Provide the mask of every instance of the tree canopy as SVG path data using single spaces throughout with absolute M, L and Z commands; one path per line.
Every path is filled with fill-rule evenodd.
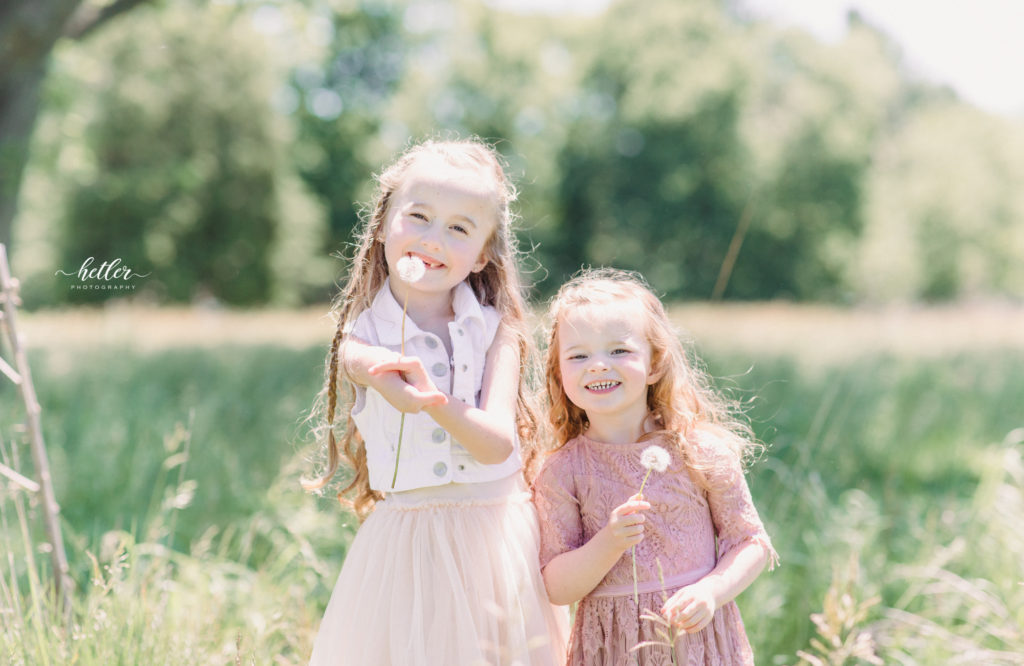
M 620 0 L 595 17 L 512 13 L 467 0 L 291 2 L 142 5 L 85 42 L 58 41 L 46 82 L 14 231 L 15 266 L 31 275 L 25 297 L 35 305 L 105 299 L 120 294 L 71 292 L 53 272 L 115 257 L 149 275 L 133 296 L 167 302 L 212 298 L 228 304 L 295 303 L 329 299 L 343 265 L 330 256 L 345 253 L 377 169 L 413 140 L 450 133 L 494 140 L 520 187 L 520 235 L 530 253 L 523 268 L 542 296 L 584 264 L 639 269 L 668 298 L 788 299 L 862 302 L 1024 296 L 1024 195 L 1014 184 L 1024 177 L 1024 121 L 987 114 L 908 73 L 897 46 L 882 32 L 851 13 L 845 38 L 835 44 L 745 18 L 716 0 Z

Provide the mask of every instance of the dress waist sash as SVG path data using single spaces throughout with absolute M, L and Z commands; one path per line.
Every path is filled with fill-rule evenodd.
M 640 581 L 635 589 L 639 593 L 644 593 L 674 590 L 695 583 L 712 571 L 714 565 L 703 568 L 697 569 L 666 577 L 664 580 Z M 595 588 L 588 596 L 597 597 L 624 596 L 631 596 L 634 592 L 633 582 L 621 584 L 602 584 Z

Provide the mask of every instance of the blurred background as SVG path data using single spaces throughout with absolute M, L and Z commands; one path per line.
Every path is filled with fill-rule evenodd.
M 329 300 L 341 266 L 329 254 L 343 251 L 370 190 L 369 175 L 414 139 L 454 132 L 496 140 L 521 188 L 521 237 L 538 266 L 531 276 L 543 296 L 584 263 L 639 269 L 670 299 L 786 299 L 848 303 L 1024 297 L 1024 119 L 977 107 L 948 85 L 927 78 L 889 34 L 852 10 L 836 35 L 826 37 L 761 17 L 741 2 L 587 3 L 588 12 L 513 11 L 517 2 L 308 2 L 143 2 L 79 38 L 58 38 L 50 51 L 26 43 L 36 8 L 5 18 L 6 85 L 2 231 L 30 308 L 118 297 L 102 290 L 73 291 L 58 270 L 75 273 L 86 258 L 115 259 L 143 274 L 132 297 L 154 303 L 214 301 L 228 305 L 292 305 Z M 12 120 L 32 92 L 39 96 L 34 125 Z M 739 246 L 726 283 L 715 288 L 731 242 Z M 33 66 L 46 76 L 28 82 Z
M 375 172 L 414 140 L 472 134 L 495 142 L 518 186 L 524 275 L 538 304 L 583 264 L 640 270 L 660 293 L 721 387 L 743 402 L 767 453 L 750 468 L 750 487 L 784 562 L 738 599 L 760 663 L 1024 663 L 1024 540 L 1017 524 L 1024 511 L 1024 102 L 1017 79 L 1024 56 L 1007 28 L 1024 18 L 1013 0 L 983 2 L 960 14 L 923 2 L 784 2 L 769 0 L 470 1 L 20 0 L 0 6 L 0 233 L 20 282 L 23 318 L 77 590 L 71 629 L 50 621 L 30 556 L 10 558 L 0 591 L 0 645 L 15 663 L 303 663 L 356 523 L 332 499 L 302 494 L 297 479 L 312 472 L 315 453 L 303 421 L 319 389 L 331 324 L 326 314 Z M 12 458 L 25 445 L 17 392 L 0 385 L 0 443 Z M 15 530 L 15 511 L 3 528 L 9 552 L 32 553 L 32 539 Z M 29 532 L 38 506 L 4 486 L 4 507 L 24 500 Z M 993 55 L 981 74 L 966 67 L 981 53 Z M 912 27 L 939 26 L 925 38 Z

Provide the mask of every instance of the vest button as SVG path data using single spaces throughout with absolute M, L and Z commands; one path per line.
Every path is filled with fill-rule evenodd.
M 448 365 L 441 362 L 437 362 L 432 366 L 431 370 L 432 374 L 438 377 L 442 377 L 446 375 L 448 370 Z
M 437 462 L 433 468 L 433 473 L 438 477 L 443 477 L 447 472 L 447 467 L 446 463 L 442 462 Z
M 433 430 L 431 437 L 433 442 L 439 444 L 445 441 L 447 433 L 443 428 L 438 427 Z
M 430 349 L 436 349 L 438 345 L 437 340 L 433 337 L 426 337 L 425 342 L 426 346 Z

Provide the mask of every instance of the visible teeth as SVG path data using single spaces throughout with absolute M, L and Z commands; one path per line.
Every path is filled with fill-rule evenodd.
M 603 381 L 592 383 L 587 385 L 587 388 L 594 390 L 603 390 L 617 386 L 619 382 L 613 381 Z
M 410 254 L 410 256 L 414 256 L 424 263 L 425 266 L 429 268 L 438 268 L 444 264 L 441 262 L 430 259 L 422 255 L 414 255 Z

